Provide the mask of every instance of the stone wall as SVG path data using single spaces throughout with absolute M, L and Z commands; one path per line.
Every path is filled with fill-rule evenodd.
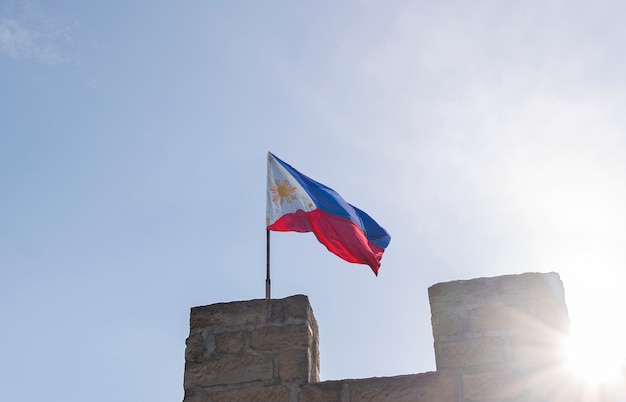
M 307 297 L 300 295 L 278 300 L 257 300 L 218 304 L 192 308 L 189 337 L 187 341 L 184 383 L 186 402 L 268 401 L 279 402 L 539 402 L 593 401 L 579 397 L 585 392 L 564 370 L 560 342 L 570 329 L 563 287 L 558 274 L 528 273 L 490 278 L 483 278 L 437 284 L 429 288 L 434 344 L 437 372 L 376 378 L 319 382 L 318 329 Z M 600 401 L 624 401 L 604 393 Z
M 185 390 L 185 402 L 284 401 L 297 400 L 301 385 L 319 380 L 318 328 L 307 297 L 298 295 L 278 300 L 257 300 L 218 304 L 191 308 L 190 334 L 186 341 L 184 386 Z
M 550 395 L 545 384 L 562 382 L 563 365 L 564 359 L 562 341 L 569 332 L 569 322 L 562 283 L 557 273 L 540 274 L 527 273 L 525 274 L 440 283 L 429 288 L 429 295 L 437 372 L 454 374 L 457 379 L 457 393 L 460 401 L 467 402 L 479 401 L 542 400 Z

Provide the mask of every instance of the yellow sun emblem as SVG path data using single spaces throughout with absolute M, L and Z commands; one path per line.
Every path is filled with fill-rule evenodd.
M 270 190 L 273 194 L 272 201 L 279 201 L 281 207 L 285 201 L 289 203 L 297 199 L 295 192 L 296 188 L 290 185 L 290 184 L 287 180 L 283 180 L 282 183 L 277 179 L 275 179 L 275 187 L 271 187 Z

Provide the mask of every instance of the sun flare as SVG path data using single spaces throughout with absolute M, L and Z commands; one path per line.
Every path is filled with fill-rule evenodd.
M 595 263 L 601 268 L 594 270 L 592 275 L 574 261 L 571 262 L 568 302 L 570 321 L 570 334 L 565 344 L 566 362 L 570 371 L 581 380 L 592 386 L 600 386 L 608 383 L 626 385 L 626 323 L 621 316 L 620 307 L 626 303 L 626 294 L 622 291 L 624 277 L 615 262 L 615 257 L 596 257 Z M 602 271 L 606 271 L 612 267 L 610 276 Z
M 594 336 L 590 333 L 574 335 L 569 338 L 565 345 L 568 368 L 575 374 L 591 384 L 597 384 L 609 382 L 617 380 L 621 377 L 625 366 L 623 351 L 620 344 L 608 341 L 601 336 Z

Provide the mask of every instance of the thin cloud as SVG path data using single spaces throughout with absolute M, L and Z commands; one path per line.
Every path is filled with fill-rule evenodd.
M 0 17 L 0 54 L 15 59 L 33 59 L 51 65 L 62 63 L 68 61 L 62 49 L 70 39 L 70 28 L 53 18 L 46 16 L 41 13 L 27 12 L 16 18 L 6 17 Z

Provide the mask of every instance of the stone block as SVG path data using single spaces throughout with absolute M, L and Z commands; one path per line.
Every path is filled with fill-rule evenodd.
M 304 295 L 296 295 L 281 299 L 273 299 L 270 303 L 269 322 L 276 323 L 299 323 L 308 322 L 317 329 L 317 324 L 314 317 L 312 309 L 309 303 L 308 297 Z
M 588 382 L 583 380 L 578 376 L 572 376 L 571 370 L 564 366 L 554 365 L 537 370 L 526 371 L 523 375 L 517 377 L 522 379 L 523 390 L 527 401 L 556 402 L 623 402 L 626 395 L 626 377 L 623 377 L 622 381 L 610 381 L 602 384 L 598 383 L 593 386 Z
M 269 304 L 269 316 L 268 321 L 271 323 L 282 323 L 286 321 L 286 316 L 283 299 L 272 299 Z
M 531 299 L 548 297 L 550 299 L 557 300 L 563 304 L 565 303 L 564 290 L 562 283 L 558 274 L 554 272 L 548 273 L 525 273 L 517 275 L 509 275 L 492 278 L 498 285 L 498 297 L 502 300 L 512 303 L 524 302 Z
M 499 305 L 524 304 L 529 300 L 548 297 L 564 305 L 564 292 L 561 280 L 557 273 L 526 273 L 517 275 L 508 275 L 491 278 L 481 278 L 448 282 L 434 285 L 429 288 L 429 298 L 432 312 L 440 311 L 469 310 L 486 305 Z
M 187 362 L 191 362 L 200 363 L 204 361 L 208 358 L 208 352 L 205 346 L 203 337 L 201 333 L 196 333 L 189 336 L 186 340 L 185 359 Z
M 285 315 L 287 319 L 307 320 L 307 321 L 311 320 L 313 316 L 311 307 L 307 296 L 303 295 L 297 295 L 281 299 L 284 305 Z
M 436 373 L 425 373 L 423 374 L 353 380 L 349 382 L 350 396 L 350 401 L 371 402 L 456 402 L 455 377 L 451 375 L 443 375 Z
M 309 347 L 310 355 L 310 359 L 312 366 L 312 372 L 313 376 L 310 381 L 319 381 L 320 360 L 319 351 L 319 337 L 318 326 L 315 318 L 311 315 L 309 323 L 309 328 L 311 338 Z
M 472 401 L 481 401 L 508 400 L 515 399 L 523 395 L 526 387 L 524 376 L 509 370 L 494 371 L 462 375 L 462 390 L 463 398 Z
M 310 360 L 309 352 L 305 349 L 295 349 L 286 351 L 279 353 L 278 364 L 279 376 L 282 382 L 294 382 L 303 384 L 314 380 L 312 372 L 312 366 Z
M 562 334 L 549 330 L 545 329 L 532 332 L 523 332 L 518 335 L 511 338 L 510 345 L 512 359 L 512 363 L 518 368 L 536 368 L 548 366 L 556 364 L 565 360 L 565 353 L 562 343 L 563 339 Z
M 238 389 L 219 392 L 212 395 L 212 402 L 218 402 L 289 402 L 290 400 L 290 392 L 287 387 L 279 385 L 274 386 L 258 387 L 247 387 Z
M 494 364 L 505 362 L 508 358 L 507 347 L 507 340 L 502 337 L 479 337 L 459 341 L 439 342 L 435 342 L 435 353 L 437 369 L 441 370 L 467 368 L 479 366 L 490 366 Z
M 244 331 L 239 331 L 237 332 L 228 332 L 216 335 L 215 336 L 216 351 L 219 353 L 225 353 L 234 354 L 238 353 L 243 350 L 244 344 Z
M 468 329 L 470 332 L 479 333 L 499 331 L 515 331 L 525 326 L 529 319 L 529 314 L 527 309 L 522 305 L 513 306 L 507 305 L 489 305 L 474 309 L 468 312 Z
M 250 338 L 250 346 L 255 349 L 264 350 L 284 349 L 297 346 L 307 347 L 312 344 L 312 337 L 306 324 L 298 324 L 294 325 L 270 326 L 257 329 L 252 332 Z
M 449 337 L 459 336 L 465 332 L 467 312 L 462 311 L 438 311 L 432 313 L 431 319 L 433 335 L 436 339 L 442 336 Z
M 536 322 L 542 323 L 544 327 L 547 327 L 565 334 L 569 333 L 570 323 L 567 306 L 564 301 L 548 297 L 532 299 L 528 304 L 529 306 L 530 313 L 534 318 Z
M 328 381 L 326 382 L 303 385 L 301 388 L 299 402 L 342 402 L 341 395 L 344 382 L 342 381 Z
M 204 390 L 200 389 L 186 389 L 184 397 L 183 402 L 205 402 L 209 401 L 207 393 Z
M 492 299 L 497 293 L 497 287 L 495 282 L 489 278 L 479 278 L 470 280 L 463 280 L 441 283 L 431 286 L 428 290 L 431 309 L 432 312 L 444 311 L 465 310 L 476 308 L 484 305 L 487 299 Z
M 241 384 L 254 381 L 265 381 L 273 379 L 273 357 L 268 355 L 260 356 L 238 356 L 212 361 L 208 361 L 201 364 L 186 363 L 184 379 L 184 389 L 200 387 L 210 387 L 218 385 Z
M 264 299 L 226 303 L 219 303 L 206 306 L 195 307 L 191 308 L 190 323 L 191 330 L 198 328 L 218 327 L 222 328 L 263 323 L 267 321 L 268 309 L 268 305 L 269 301 Z

